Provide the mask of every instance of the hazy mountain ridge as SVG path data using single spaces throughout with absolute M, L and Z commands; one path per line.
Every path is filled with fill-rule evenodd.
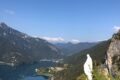
M 23 33 L 11 28 L 11 27 L 8 26 L 4 23 L 0 23 L 0 61 L 4 61 L 5 62 L 18 64 L 22 63 L 26 63 L 34 61 L 37 61 L 44 58 L 52 59 L 55 58 L 59 58 L 61 57 L 61 53 L 59 49 L 53 45 L 44 40 L 39 38 L 35 38 L 27 35 L 28 34 Z
M 63 55 L 69 56 L 73 54 L 77 53 L 85 49 L 87 49 L 94 46 L 100 42 L 82 42 L 74 44 L 74 43 L 69 42 L 67 43 L 56 43 L 55 45 L 62 51 Z

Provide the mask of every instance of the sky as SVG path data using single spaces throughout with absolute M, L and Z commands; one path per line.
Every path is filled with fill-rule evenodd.
M 120 0 L 0 0 L 0 22 L 5 22 L 5 23 L 13 28 L 32 36 L 35 36 L 46 39 L 52 42 L 63 42 L 67 41 L 76 42 L 89 42 L 100 41 L 109 39 L 116 30 L 120 29 L 119 27 L 120 25 Z

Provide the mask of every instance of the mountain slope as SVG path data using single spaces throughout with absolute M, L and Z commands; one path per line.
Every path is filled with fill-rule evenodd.
M 66 43 L 59 43 L 55 44 L 62 52 L 63 54 L 68 56 L 73 54 L 76 53 L 77 53 L 85 49 L 87 49 L 96 45 L 97 43 L 92 42 L 94 43 L 90 42 L 92 43 L 86 42 L 79 42 L 81 43 L 74 44 L 70 42 Z
M 66 58 L 68 59 L 65 59 L 65 63 L 69 64 L 70 65 L 72 66 L 67 69 L 57 74 L 56 75 L 56 79 L 54 80 L 59 80 L 57 79 L 62 80 L 76 80 L 77 77 L 83 73 L 83 65 L 86 59 L 86 54 L 89 53 L 93 60 L 94 64 L 96 64 L 97 65 L 102 63 L 103 62 L 104 62 L 105 55 L 109 45 L 111 41 L 110 40 L 106 41 L 101 42 L 95 46 L 91 48 L 84 50 L 76 54 L 72 55 Z
M 36 38 L 29 36 L 28 35 L 13 29 L 8 26 L 4 23 L 0 23 L 0 61 L 5 61 L 3 62 L 18 64 L 22 63 L 26 63 L 34 61 L 37 61 L 44 58 L 52 59 L 53 58 L 59 58 L 61 56 L 60 51 L 60 50 L 53 45 L 42 39 L 38 38 Z

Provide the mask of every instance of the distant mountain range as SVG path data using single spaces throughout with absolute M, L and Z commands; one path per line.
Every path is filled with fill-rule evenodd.
M 96 45 L 97 44 L 99 43 L 97 42 L 81 42 L 76 44 L 69 42 L 67 43 L 56 43 L 55 45 L 62 51 L 63 55 L 69 56 L 73 54 L 77 53 L 85 49 L 87 49 Z
M 24 33 L 18 31 L 8 26 L 4 23 L 0 23 L 0 61 L 3 62 L 10 63 L 14 65 L 19 64 L 26 63 L 30 63 L 35 61 L 39 61 L 41 59 L 57 59 L 61 57 L 61 51 L 56 47 L 52 44 L 47 42 L 48 41 L 39 38 L 35 38 L 28 35 Z

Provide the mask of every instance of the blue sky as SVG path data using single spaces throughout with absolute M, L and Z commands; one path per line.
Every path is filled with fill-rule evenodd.
M 112 35 L 114 31 L 114 26 L 116 30 L 118 28 L 120 28 L 117 26 L 120 26 L 120 0 L 0 0 L 0 22 L 4 22 L 10 26 L 18 30 L 28 34 L 34 36 L 44 37 L 46 39 L 56 41 L 58 40 L 63 41 L 76 41 L 84 42 L 89 41 L 87 42 L 95 41 L 99 41 L 109 39 Z

